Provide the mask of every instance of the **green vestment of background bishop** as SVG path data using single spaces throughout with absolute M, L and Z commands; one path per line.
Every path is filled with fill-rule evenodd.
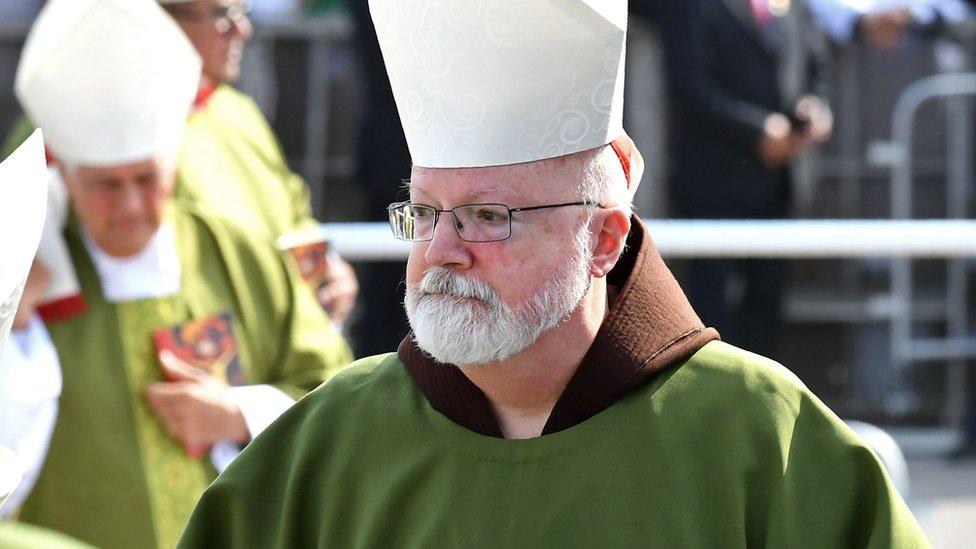
M 235 225 L 211 214 L 176 206 L 166 214 L 174 229 L 182 273 L 181 290 L 173 297 L 111 303 L 104 299 L 98 277 L 73 220 L 65 234 L 88 307 L 85 314 L 47 325 L 61 361 L 64 380 L 57 422 L 44 467 L 33 491 L 21 511 L 21 520 L 65 533 L 99 547 L 173 547 L 199 495 L 215 475 L 208 459 L 188 459 L 181 445 L 169 437 L 146 403 L 146 387 L 162 379 L 151 335 L 156 330 L 229 310 L 247 384 L 270 384 L 297 399 L 352 360 L 348 348 L 286 261 L 264 239 L 255 239 Z

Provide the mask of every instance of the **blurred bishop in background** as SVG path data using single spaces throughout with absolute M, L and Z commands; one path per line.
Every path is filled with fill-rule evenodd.
M 294 267 L 267 241 L 216 214 L 172 199 L 180 148 L 200 79 L 201 60 L 184 33 L 154 0 L 51 0 L 30 29 L 14 87 L 29 116 L 42 128 L 71 203 L 62 235 L 86 308 L 73 316 L 46 324 L 60 360 L 63 384 L 50 445 L 37 478 L 18 514 L 21 521 L 57 530 L 99 547 L 173 547 L 199 494 L 222 467 L 283 410 L 351 359 L 348 348 L 299 279 Z M 198 369 L 155 344 L 159 332 L 218 317 L 228 319 L 222 341 L 236 351 L 240 376 L 222 377 L 218 371 Z

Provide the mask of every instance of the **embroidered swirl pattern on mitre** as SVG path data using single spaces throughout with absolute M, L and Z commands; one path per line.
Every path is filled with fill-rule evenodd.
M 625 28 L 603 16 L 585 0 L 555 2 L 551 0 L 488 0 L 481 2 L 455 0 L 407 1 L 371 0 L 371 10 L 414 164 L 430 167 L 487 166 L 532 161 L 593 148 L 609 142 L 622 131 L 623 72 Z

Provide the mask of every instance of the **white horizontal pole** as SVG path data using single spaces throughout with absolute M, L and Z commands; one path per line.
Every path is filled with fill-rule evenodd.
M 976 258 L 976 221 L 958 220 L 644 220 L 645 224 L 662 254 L 674 258 L 797 258 L 812 259 L 847 258 Z M 326 223 L 321 226 L 324 236 L 332 241 L 334 249 L 348 261 L 404 260 L 412 245 L 394 239 L 387 223 Z

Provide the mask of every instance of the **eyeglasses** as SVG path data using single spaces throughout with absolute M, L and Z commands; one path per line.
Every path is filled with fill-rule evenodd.
M 422 242 L 432 240 L 438 217 L 443 213 L 451 213 L 454 220 L 454 226 L 461 240 L 468 242 L 496 242 L 511 238 L 512 228 L 511 220 L 514 213 L 574 206 L 605 207 L 600 204 L 587 201 L 575 202 L 517 208 L 510 208 L 503 204 L 486 203 L 462 205 L 445 210 L 426 205 L 407 202 L 393 203 L 388 208 L 391 229 L 397 239 L 413 242 Z
M 215 26 L 217 31 L 222 34 L 230 31 L 234 24 L 241 22 L 251 12 L 251 5 L 247 2 L 238 2 L 240 3 L 229 5 L 221 5 L 216 7 L 209 11 L 204 12 L 196 11 L 191 8 L 177 5 L 171 5 L 166 8 L 174 17 L 196 22 L 207 23 L 212 22 Z

